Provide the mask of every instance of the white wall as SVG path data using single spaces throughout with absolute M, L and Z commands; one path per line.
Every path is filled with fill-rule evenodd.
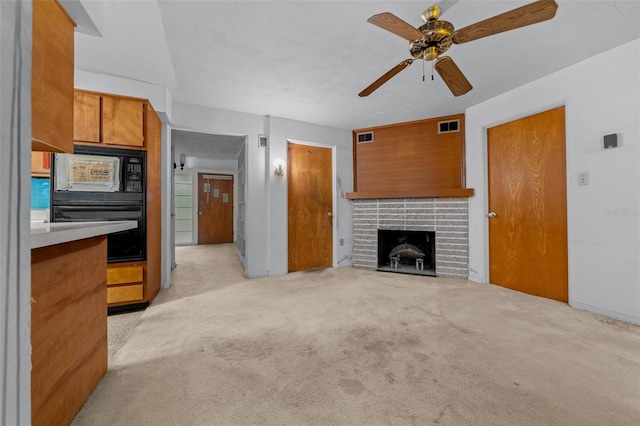
M 466 110 L 466 150 L 467 186 L 475 189 L 475 196 L 469 199 L 470 241 L 470 279 L 488 283 L 487 170 L 486 129 L 490 127 L 557 106 L 565 104 L 566 118 L 569 278 L 569 305 L 640 324 L 640 151 L 639 147 L 640 97 L 640 39 L 624 45 L 472 107 Z M 602 147 L 603 135 L 617 133 L 622 137 L 622 147 L 604 151 Z M 577 186 L 577 173 L 589 172 L 589 186 Z
M 269 275 L 287 274 L 288 270 L 288 227 L 287 180 L 286 166 L 287 162 L 287 140 L 335 148 L 334 193 L 334 266 L 343 266 L 350 265 L 352 246 L 352 218 L 351 203 L 344 197 L 344 193 L 353 191 L 353 181 L 352 132 L 348 130 L 318 125 L 275 117 L 269 117 L 269 148 L 268 157 L 269 169 L 267 175 L 269 190 L 269 204 L 268 208 L 269 224 Z M 275 176 L 273 163 L 276 159 L 285 162 L 285 174 L 281 177 Z M 342 246 L 338 243 L 341 239 L 345 242 Z
M 171 283 L 171 271 L 173 267 L 175 258 L 175 249 L 173 227 L 173 217 L 171 216 L 173 200 L 173 157 L 171 139 L 171 128 L 168 123 L 162 122 L 161 169 L 161 191 L 162 195 L 161 204 L 161 242 L 162 248 L 161 285 L 161 289 L 166 289 L 170 287 Z M 172 105 L 167 107 L 170 112 Z
M 0 201 L 0 326 L 0 425 L 27 425 L 31 424 L 30 385 L 31 360 L 30 327 L 30 293 L 31 289 L 30 260 L 30 172 L 31 130 L 31 21 L 32 13 L 31 2 L 17 1 L 0 1 L 0 112 Z

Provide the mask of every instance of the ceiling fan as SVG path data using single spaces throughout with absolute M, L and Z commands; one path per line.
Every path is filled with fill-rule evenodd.
M 503 32 L 545 21 L 554 17 L 558 6 L 554 0 L 539 0 L 457 30 L 450 22 L 439 20 L 442 10 L 437 4 L 423 11 L 422 17 L 425 22 L 421 27 L 415 28 L 403 20 L 388 12 L 375 15 L 368 19 L 368 22 L 410 41 L 409 50 L 412 57 L 401 62 L 379 78 L 361 92 L 359 96 L 364 97 L 369 95 L 416 60 L 435 61 L 433 66 L 455 97 L 463 95 L 471 90 L 472 86 L 462 72 L 451 58 L 447 56 L 440 56 L 454 44 L 461 44 Z

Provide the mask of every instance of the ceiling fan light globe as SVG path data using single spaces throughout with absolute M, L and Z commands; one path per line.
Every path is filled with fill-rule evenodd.
M 434 59 L 438 56 L 438 49 L 435 47 L 429 47 L 424 50 L 423 57 L 424 60 L 430 61 Z

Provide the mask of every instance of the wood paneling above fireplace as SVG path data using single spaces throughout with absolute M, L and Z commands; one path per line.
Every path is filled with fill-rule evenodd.
M 354 172 L 354 192 L 346 195 L 350 199 L 402 197 L 427 197 L 470 196 L 474 191 L 465 187 L 464 140 L 464 114 L 459 114 L 423 120 L 355 130 L 353 132 Z M 458 120 L 457 130 L 448 129 L 448 125 L 438 126 L 443 122 L 454 122 Z M 364 133 L 368 135 L 358 137 Z

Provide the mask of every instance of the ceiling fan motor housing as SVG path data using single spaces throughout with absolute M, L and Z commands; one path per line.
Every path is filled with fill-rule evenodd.
M 442 12 L 442 10 L 439 6 L 435 5 L 434 5 L 426 9 L 422 14 L 422 19 L 426 22 L 439 19 L 440 16 Z
M 414 41 L 410 43 L 410 52 L 413 58 L 417 59 L 421 58 L 430 61 L 434 59 L 449 49 L 452 44 L 451 37 L 454 31 L 454 26 L 450 23 L 446 21 L 436 20 L 430 20 L 417 29 L 425 35 L 422 39 Z

